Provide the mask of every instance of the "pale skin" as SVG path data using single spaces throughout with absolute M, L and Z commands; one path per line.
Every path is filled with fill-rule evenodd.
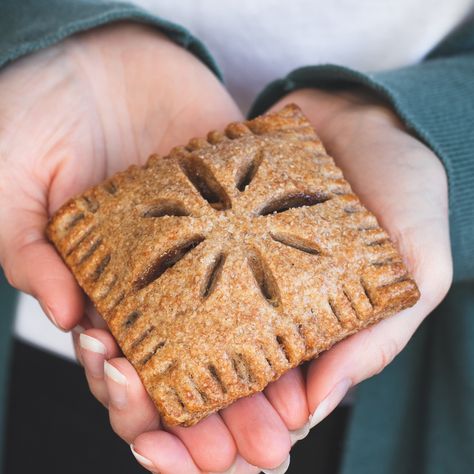
M 143 163 L 151 152 L 166 153 L 173 146 L 242 118 L 237 106 L 222 85 L 197 58 L 145 26 L 118 24 L 75 36 L 54 47 L 15 62 L 0 72 L 0 261 L 11 285 L 36 297 L 52 321 L 65 332 L 80 324 L 89 338 L 73 334 L 77 351 L 93 395 L 108 408 L 113 430 L 152 464 L 143 463 L 149 470 L 166 474 L 179 473 L 223 472 L 237 462 L 236 474 L 256 473 L 261 468 L 274 468 L 286 460 L 291 447 L 290 431 L 303 427 L 314 410 L 329 396 L 320 418 L 328 415 L 343 395 L 344 390 L 381 371 L 400 352 L 424 318 L 441 302 L 451 283 L 452 268 L 449 242 L 447 184 L 446 174 L 438 157 L 405 129 L 390 107 L 360 92 L 295 91 L 274 106 L 275 110 L 292 101 L 300 105 L 362 201 L 375 214 L 397 244 L 423 295 L 417 305 L 349 338 L 308 364 L 306 373 L 297 367 L 269 386 L 263 393 L 241 400 L 190 428 L 165 427 L 135 372 L 84 298 L 74 279 L 44 235 L 47 219 L 66 199 L 133 163 Z M 104 374 L 104 360 L 109 364 Z

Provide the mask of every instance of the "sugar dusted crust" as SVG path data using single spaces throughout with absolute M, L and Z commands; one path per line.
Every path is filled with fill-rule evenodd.
M 108 324 L 124 353 L 134 366 L 167 424 L 191 425 L 237 399 L 259 391 L 293 367 L 319 354 L 341 339 L 416 303 L 420 295 L 389 236 L 358 200 L 298 107 L 290 104 L 279 112 L 228 126 L 224 133 L 211 132 L 206 139 L 192 139 L 186 147 L 177 147 L 166 157 L 151 156 L 145 167 L 132 166 L 66 203 L 51 219 L 46 233 Z

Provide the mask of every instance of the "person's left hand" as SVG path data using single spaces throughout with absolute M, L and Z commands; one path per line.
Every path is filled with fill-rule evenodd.
M 305 381 L 312 426 L 323 420 L 339 403 L 349 388 L 382 371 L 402 350 L 422 322 L 444 298 L 452 282 L 452 263 L 449 233 L 447 175 L 439 158 L 425 145 L 408 131 L 388 104 L 364 90 L 358 89 L 331 92 L 313 89 L 303 89 L 291 93 L 272 108 L 276 110 L 291 102 L 297 103 L 312 123 L 326 148 L 364 205 L 374 213 L 398 248 L 405 263 L 418 285 L 421 295 L 417 304 L 342 341 L 310 363 Z

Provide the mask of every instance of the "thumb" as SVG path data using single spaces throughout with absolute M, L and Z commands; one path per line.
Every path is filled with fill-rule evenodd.
M 307 387 L 308 405 L 312 414 L 310 418 L 311 428 L 322 421 L 340 402 L 349 388 L 381 372 L 405 346 L 422 319 L 418 304 L 417 307 L 405 310 L 340 342 L 311 363 L 307 375 Z
M 405 254 L 419 288 L 421 296 L 416 305 L 386 319 L 340 342 L 311 363 L 307 375 L 307 388 L 308 404 L 312 414 L 311 427 L 320 422 L 338 405 L 348 388 L 381 372 L 397 355 L 403 349 L 425 317 L 438 305 L 448 290 L 450 278 L 438 278 L 439 274 L 450 274 L 451 266 L 449 247 L 449 239 L 444 230 L 445 225 L 437 225 L 439 220 L 431 219 L 431 225 L 427 222 L 422 222 L 419 228 L 404 231 L 401 246 L 405 248 Z M 427 234 L 433 239 L 428 241 L 423 238 Z
M 45 210 L 31 210 L 19 209 L 5 202 L 0 217 L 0 261 L 8 281 L 12 286 L 35 297 L 40 303 L 44 311 L 53 323 L 62 330 L 69 330 L 78 324 L 83 315 L 83 294 L 75 279 L 53 247 L 47 240 L 45 234 L 47 215 Z

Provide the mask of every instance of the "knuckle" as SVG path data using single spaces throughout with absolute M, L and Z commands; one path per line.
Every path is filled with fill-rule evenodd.
M 4 274 L 6 279 L 10 286 L 11 286 L 17 289 L 21 289 L 19 284 L 18 275 L 11 265 L 10 265 L 6 263 L 3 267 Z
M 107 410 L 109 404 L 108 393 L 105 387 L 99 382 L 98 383 L 95 381 L 88 378 L 88 383 L 89 389 L 91 393 L 97 401 L 99 401 Z
M 430 308 L 433 309 L 444 299 L 450 288 L 453 280 L 453 269 L 452 262 L 447 259 L 439 259 L 435 262 L 432 262 L 432 266 L 429 267 L 431 271 L 426 273 L 423 283 L 420 288 L 421 296 Z
M 407 266 L 414 277 L 420 289 L 421 298 L 431 311 L 444 299 L 450 288 L 453 278 L 453 263 L 448 239 L 445 231 L 440 231 L 444 224 L 444 220 L 438 217 L 424 221 L 427 229 L 433 229 L 433 233 L 441 238 L 427 242 L 423 238 L 427 232 L 420 232 L 420 226 L 405 227 L 393 233 L 393 238 L 398 244 L 401 253 Z
M 109 419 L 111 427 L 115 434 L 129 444 L 133 442 L 137 435 L 137 433 L 129 423 L 124 423 L 122 419 L 120 414 L 115 413 L 113 410 L 109 410 Z
M 268 431 L 263 439 L 267 442 L 257 443 L 254 444 L 254 451 L 250 460 L 251 464 L 257 465 L 261 467 L 274 468 L 282 463 L 286 458 L 288 454 L 290 446 L 287 447 L 280 443 L 274 443 L 271 436 L 268 436 Z
M 374 368 L 371 376 L 378 374 L 388 365 L 389 365 L 398 354 L 400 352 L 401 348 L 398 342 L 395 339 L 391 338 L 376 347 Z

